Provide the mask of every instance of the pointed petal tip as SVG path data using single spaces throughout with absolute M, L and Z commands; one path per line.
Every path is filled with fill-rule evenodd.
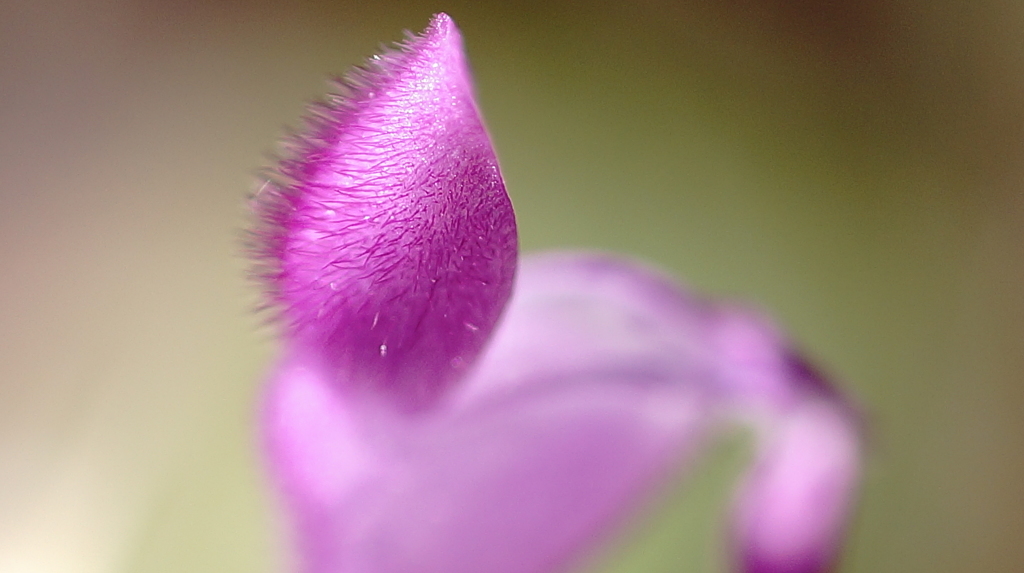
M 407 32 L 407 40 L 395 46 L 399 52 L 418 54 L 432 49 L 441 52 L 445 52 L 458 59 L 461 63 L 464 57 L 461 33 L 454 21 L 448 14 L 441 12 L 433 15 L 425 28 L 419 33 Z M 388 56 L 393 52 L 386 50 L 381 59 Z
M 286 336 L 322 353 L 333 367 L 338 384 L 381 390 L 397 402 L 419 403 L 433 400 L 475 359 L 510 294 L 517 252 L 515 221 L 491 142 L 477 110 L 457 28 L 448 15 L 437 14 L 423 33 L 373 59 L 345 79 L 340 93 L 317 106 L 256 198 L 255 269 L 287 329 Z
M 458 33 L 458 29 L 453 19 L 446 12 L 439 12 L 433 15 L 427 27 L 424 32 L 424 35 L 433 35 L 446 36 L 452 33 Z

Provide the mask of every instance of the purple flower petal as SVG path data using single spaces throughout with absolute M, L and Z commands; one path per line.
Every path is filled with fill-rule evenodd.
M 850 413 L 840 405 L 812 399 L 788 411 L 765 433 L 757 462 L 748 476 L 737 502 L 735 544 L 746 573 L 819 573 L 829 570 L 834 563 L 855 494 L 860 473 L 860 448 L 857 427 L 851 423 Z
M 618 376 L 660 382 L 687 383 L 692 380 L 703 380 L 701 387 L 711 388 L 708 378 L 714 375 L 710 353 L 714 351 L 706 341 L 714 318 L 712 305 L 683 294 L 664 274 L 635 262 L 598 253 L 558 252 L 524 257 L 516 283 L 515 294 L 490 345 L 457 397 L 468 402 L 506 391 L 519 391 L 524 384 L 545 384 L 565 378 Z
M 273 473 L 293 521 L 299 570 L 308 573 L 543 573 L 566 570 L 621 524 L 669 474 L 684 469 L 708 431 L 723 422 L 741 422 L 755 429 L 760 456 L 738 496 L 734 536 L 743 567 L 752 573 L 812 573 L 833 563 L 858 476 L 860 451 L 856 419 L 840 395 L 813 372 L 769 321 L 745 309 L 693 299 L 668 278 L 642 265 L 607 255 L 566 253 L 526 258 L 510 299 L 516 256 L 515 223 L 490 143 L 476 109 L 457 31 L 448 16 L 438 15 L 425 32 L 349 80 L 348 92 L 323 108 L 256 202 L 262 223 L 258 252 L 270 294 L 286 322 L 284 357 L 271 377 L 263 412 L 264 439 Z
M 420 573 L 539 573 L 566 570 L 635 509 L 635 501 L 643 499 L 694 447 L 706 421 L 706 410 L 697 395 L 679 388 L 638 389 L 628 380 L 578 380 L 573 385 L 564 382 L 552 391 L 525 395 L 488 407 L 440 418 L 410 431 L 407 441 L 395 446 L 401 453 L 385 479 L 375 485 L 373 495 L 363 499 L 351 522 L 357 528 L 338 542 L 344 557 L 342 570 L 381 573 L 416 571 Z
M 341 86 L 342 93 L 314 109 L 315 117 L 293 143 L 276 176 L 259 193 L 255 207 L 262 223 L 257 236 L 260 271 L 289 329 L 288 337 L 318 351 L 337 383 L 350 389 L 375 389 L 405 407 L 418 408 L 434 399 L 476 358 L 506 302 L 514 275 L 517 244 L 514 216 L 489 139 L 476 107 L 458 30 L 448 16 L 436 15 L 422 36 L 412 36 L 398 49 L 374 58 Z
M 366 428 L 361 425 L 349 403 L 341 397 L 330 376 L 314 361 L 302 361 L 303 353 L 298 353 L 281 364 L 272 375 L 265 401 L 262 427 L 272 475 L 283 495 L 294 530 L 294 543 L 297 549 L 297 570 L 311 572 L 342 571 L 336 567 L 338 538 L 344 534 L 345 519 L 357 517 L 346 513 L 352 499 L 386 469 L 380 456 L 366 439 Z
M 469 407 L 440 409 L 410 417 L 383 410 L 368 411 L 342 400 L 314 370 L 297 361 L 280 368 L 268 397 L 264 424 L 272 465 L 295 521 L 301 571 L 312 573 L 478 573 L 539 573 L 565 570 L 636 510 L 637 502 L 644 499 L 693 452 L 709 422 L 707 397 L 693 386 L 647 383 L 606 373 L 601 378 L 564 377 L 545 387 L 528 387 Z
M 805 380 L 806 370 L 793 367 L 788 349 L 757 316 L 690 298 L 662 276 L 632 262 L 604 255 L 563 253 L 525 258 L 511 303 L 478 367 L 434 409 L 412 417 L 348 405 L 310 366 L 285 366 L 276 378 L 268 405 L 268 439 L 275 468 L 298 518 L 305 568 L 308 573 L 490 572 L 540 573 L 565 570 L 635 511 L 665 477 L 682 468 L 714 420 L 750 420 L 765 444 L 764 457 L 750 476 L 739 506 L 738 540 L 750 563 L 788 563 L 794 553 L 823 564 L 833 559 L 858 470 L 857 431 L 843 406 Z M 790 568 L 758 569 L 752 565 L 749 570 L 790 572 Z

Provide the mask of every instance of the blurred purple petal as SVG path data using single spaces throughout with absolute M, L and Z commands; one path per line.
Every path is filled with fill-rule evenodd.
M 264 440 L 272 474 L 281 491 L 292 521 L 301 571 L 335 571 L 337 538 L 344 533 L 343 517 L 355 493 L 383 470 L 380 455 L 365 438 L 365 429 L 342 398 L 321 365 L 304 353 L 296 352 L 281 364 L 270 377 L 263 413 Z
M 322 378 L 321 371 L 300 359 L 287 362 L 278 369 L 267 397 L 264 425 L 271 464 L 295 523 L 301 572 L 320 572 L 519 573 L 562 571 L 610 532 L 693 451 L 707 426 L 709 407 L 704 394 L 686 386 L 617 378 L 609 373 L 598 379 L 563 377 L 542 388 L 528 386 L 472 407 L 399 417 L 391 410 L 352 407 Z
M 474 400 L 505 391 L 517 391 L 526 383 L 550 384 L 563 378 L 574 379 L 589 376 L 596 379 L 608 376 L 685 384 L 702 378 L 705 390 L 712 386 L 706 379 L 714 374 L 710 347 L 706 342 L 713 317 L 712 305 L 689 297 L 660 272 L 639 263 L 600 253 L 558 252 L 523 257 L 513 297 L 489 347 L 467 381 L 468 387 L 459 393 L 460 400 Z
M 619 526 L 665 478 L 681 468 L 714 420 L 752 419 L 767 447 L 740 505 L 740 538 L 743 554 L 758 563 L 795 553 L 821 564 L 833 557 L 857 474 L 856 431 L 845 411 L 822 399 L 788 364 L 789 351 L 757 317 L 689 298 L 664 277 L 638 264 L 606 255 L 563 253 L 525 259 L 511 304 L 478 368 L 435 409 L 412 417 L 347 404 L 308 364 L 283 366 L 269 397 L 267 427 L 273 464 L 298 517 L 307 571 L 460 573 L 476 571 L 538 573 L 563 570 Z M 764 384 L 766 380 L 784 386 L 785 393 Z
M 256 249 L 273 305 L 279 307 L 293 339 L 301 339 L 308 348 L 317 348 L 336 373 L 335 382 L 353 388 L 375 388 L 407 407 L 420 407 L 441 393 L 471 363 L 485 342 L 508 297 L 515 269 L 517 242 L 514 216 L 490 141 L 475 104 L 459 33 L 449 16 L 437 15 L 421 36 L 412 36 L 398 49 L 374 58 L 341 86 L 342 92 L 314 109 L 315 116 L 293 142 L 275 177 L 261 189 L 255 206 L 261 221 Z
M 667 280 L 644 267 L 608 256 L 567 254 L 525 259 L 515 296 L 481 364 L 434 409 L 410 416 L 349 401 L 330 387 L 315 359 L 296 347 L 274 377 L 267 401 L 264 427 L 272 465 L 296 520 L 304 572 L 463 572 L 526 573 L 564 570 L 619 527 L 667 477 L 679 471 L 706 431 L 715 408 L 705 360 L 679 355 L 680 348 L 700 348 L 701 304 L 688 301 Z M 699 363 L 705 376 L 689 370 Z
M 356 529 L 339 541 L 343 554 L 343 571 L 385 573 L 417 572 L 422 573 L 538 573 L 567 570 L 635 510 L 635 502 L 643 499 L 693 450 L 706 422 L 706 409 L 697 394 L 674 387 L 638 388 L 628 380 L 600 380 L 578 379 L 541 393 L 528 393 L 450 416 L 440 416 L 411 428 L 406 441 L 390 445 L 396 450 L 396 463 L 353 513 L 344 517 Z
M 741 491 L 737 504 L 735 543 L 746 573 L 819 573 L 829 570 L 835 561 L 850 509 L 855 498 L 860 472 L 860 448 L 856 425 L 851 423 L 850 413 L 840 405 L 811 399 L 786 412 L 765 432 L 757 461 Z

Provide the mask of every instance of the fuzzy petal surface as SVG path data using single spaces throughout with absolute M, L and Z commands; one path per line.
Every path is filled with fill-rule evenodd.
M 515 220 L 490 140 L 476 106 L 459 32 L 448 15 L 436 15 L 426 30 L 392 51 L 375 57 L 340 84 L 340 93 L 315 108 L 307 126 L 293 138 L 279 168 L 256 196 L 258 271 L 267 283 L 272 305 L 279 309 L 290 338 L 321 354 L 337 386 L 391 400 L 410 410 L 426 406 L 460 376 L 484 345 L 508 297 L 514 277 L 517 247 Z

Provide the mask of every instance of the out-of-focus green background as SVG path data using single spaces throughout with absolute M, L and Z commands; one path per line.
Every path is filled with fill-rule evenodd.
M 307 101 L 324 93 L 324 76 L 341 72 L 444 9 L 461 25 L 527 250 L 566 245 L 614 249 L 658 262 L 703 291 L 753 300 L 769 310 L 867 406 L 874 436 L 863 501 L 844 559 L 844 572 L 1018 572 L 1024 570 L 1024 288 L 1024 4 L 1018 2 L 738 0 L 722 2 L 422 2 L 273 3 L 123 0 L 6 0 L 0 10 L 0 571 L 7 573 L 282 572 L 283 549 L 261 473 L 252 427 L 260 373 L 272 355 L 272 334 L 250 310 L 256 300 L 239 254 L 247 191 L 286 125 L 295 125 Z M 721 515 L 743 456 L 741 441 L 732 437 L 690 483 L 666 494 L 668 502 L 606 554 L 602 572 L 722 571 Z

